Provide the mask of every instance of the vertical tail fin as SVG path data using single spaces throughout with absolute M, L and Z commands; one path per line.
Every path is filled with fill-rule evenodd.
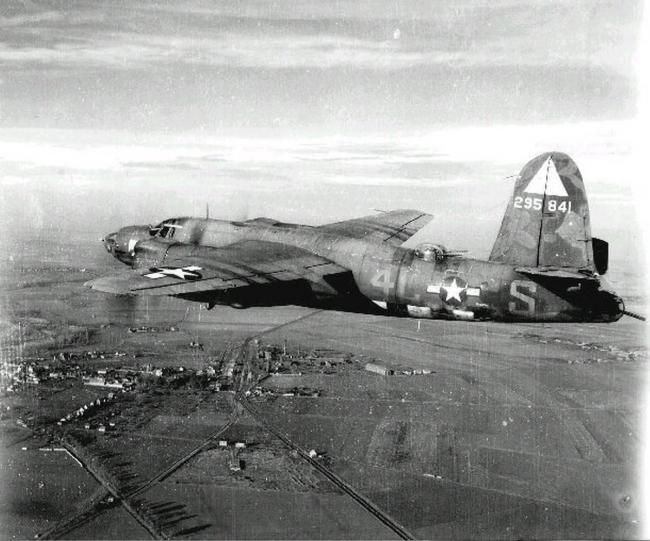
M 594 270 L 592 242 L 588 206 L 583 180 L 576 164 L 568 155 L 558 152 L 549 152 L 538 156 L 527 163 L 522 169 L 505 213 L 500 230 L 490 256 L 491 261 L 527 266 L 552 266 Z

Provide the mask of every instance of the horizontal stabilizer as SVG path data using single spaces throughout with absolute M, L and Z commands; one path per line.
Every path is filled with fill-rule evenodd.
M 598 282 L 598 277 L 589 272 L 580 272 L 579 270 L 567 269 L 562 269 L 554 267 L 516 267 L 514 271 L 533 277 L 580 280 L 588 280 Z

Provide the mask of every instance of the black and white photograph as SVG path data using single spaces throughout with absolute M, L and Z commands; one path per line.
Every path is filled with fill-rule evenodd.
M 451 539 L 456 540 L 649 539 L 648 380 L 648 148 L 648 6 L 640 0 L 5 0 L 0 5 L 0 540 L 245 539 Z

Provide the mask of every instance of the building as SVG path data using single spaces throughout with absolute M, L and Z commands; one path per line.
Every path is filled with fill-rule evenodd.
M 107 387 L 112 388 L 122 388 L 123 384 L 114 380 L 107 380 L 106 378 L 97 376 L 91 376 L 89 377 L 83 377 L 82 380 L 84 385 L 95 386 Z
M 366 371 L 372 372 L 384 376 L 389 376 L 394 374 L 393 370 L 381 365 L 374 363 L 367 363 L 364 367 Z

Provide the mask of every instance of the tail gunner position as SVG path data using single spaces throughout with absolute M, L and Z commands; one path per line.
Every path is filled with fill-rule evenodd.
M 570 157 L 557 151 L 539 155 L 523 167 L 508 205 L 495 243 L 488 261 L 467 258 L 433 243 L 410 249 L 401 244 L 434 218 L 430 215 L 415 210 L 400 210 L 316 227 L 284 223 L 265 218 L 236 222 L 197 218 L 172 218 L 155 227 L 130 225 L 104 238 L 105 249 L 134 270 L 88 282 L 89 287 L 112 294 L 169 295 L 196 302 L 244 307 L 279 304 L 312 304 L 328 301 L 340 306 L 373 302 L 390 314 L 427 318 L 486 319 L 532 321 L 616 321 L 625 314 L 644 319 L 625 310 L 623 300 L 608 288 L 601 276 L 607 272 L 608 243 L 591 236 L 588 205 L 581 173 Z

